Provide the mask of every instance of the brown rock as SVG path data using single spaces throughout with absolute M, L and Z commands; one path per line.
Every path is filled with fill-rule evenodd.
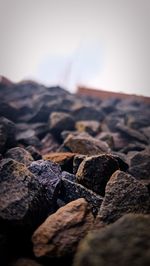
M 149 195 L 148 188 L 140 182 L 138 181 L 132 176 L 118 170 L 112 176 L 107 184 L 105 191 L 105 196 L 101 206 L 97 217 L 97 221 L 101 221 L 105 223 L 111 223 L 115 221 L 125 214 L 128 213 L 141 213 L 146 214 L 150 213 L 150 200 Z
M 94 137 L 88 136 L 81 136 L 83 135 L 74 136 L 70 134 L 65 140 L 63 144 L 73 152 L 75 153 L 79 153 L 85 155 L 93 155 L 100 154 L 105 152 L 109 152 L 110 150 L 110 149 L 107 144 L 107 143 L 101 141 L 93 138 Z
M 114 172 L 119 169 L 119 165 L 116 159 L 111 155 L 105 154 L 101 154 L 103 155 L 99 155 L 87 157 L 83 160 L 79 166 L 78 170 L 76 174 L 77 178 L 77 181 L 86 187 L 103 196 L 105 193 L 105 187 L 109 179 Z
M 93 222 L 93 216 L 91 213 L 88 203 L 82 198 L 73 201 L 61 208 L 55 213 L 47 218 L 43 224 L 35 231 L 32 237 L 33 246 L 33 250 L 36 257 L 40 257 L 44 256 L 49 257 L 57 256 L 58 257 L 73 253 L 76 251 L 77 246 L 79 242 L 86 234 L 90 229 Z
M 75 153 L 65 152 L 53 152 L 55 153 L 51 153 L 43 155 L 43 159 L 45 160 L 49 160 L 59 164 L 61 166 L 62 170 L 70 172 L 73 172 L 73 159 L 76 154 Z

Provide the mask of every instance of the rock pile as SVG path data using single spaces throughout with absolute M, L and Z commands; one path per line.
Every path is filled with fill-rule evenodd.
M 80 266 L 84 265 L 95 266 L 112 266 L 119 262 L 121 266 L 130 265 L 150 265 L 150 136 L 150 105 L 141 101 L 113 99 L 103 101 L 96 98 L 72 94 L 59 87 L 47 87 L 31 81 L 26 81 L 15 84 L 2 79 L 0 85 L 0 265 L 4 266 L 45 265 L 53 265 Z

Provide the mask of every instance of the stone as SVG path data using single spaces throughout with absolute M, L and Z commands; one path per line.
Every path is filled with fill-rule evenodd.
M 136 140 L 142 143 L 147 144 L 148 144 L 148 140 L 145 135 L 134 129 L 130 128 L 123 124 L 124 123 L 119 122 L 118 124 L 117 122 L 117 130 L 118 130 L 127 138 L 125 139 L 132 140 Z
M 20 147 L 14 147 L 16 148 L 12 148 L 8 150 L 5 154 L 6 159 L 7 158 L 11 158 L 17 161 L 26 165 L 27 166 L 29 166 L 33 161 L 34 160 L 30 153 L 26 150 Z
M 33 250 L 36 257 L 62 257 L 66 255 L 73 254 L 76 250 L 77 246 L 79 242 L 87 233 L 90 229 L 93 223 L 94 219 L 92 214 L 88 203 L 82 198 L 76 200 L 71 202 L 57 210 L 57 212 L 49 216 L 42 225 L 40 225 L 34 233 L 32 237 L 33 246 Z
M 148 148 L 140 152 L 138 152 L 131 158 L 130 163 L 129 173 L 133 175 L 136 179 L 143 181 L 150 181 L 150 148 Z
M 73 162 L 73 174 L 76 174 L 80 164 L 81 164 L 81 163 L 86 157 L 87 156 L 80 154 L 76 154 L 78 155 L 75 155 Z
M 145 266 L 149 265 L 150 259 L 150 215 L 144 215 L 126 214 L 116 222 L 102 229 L 89 233 L 79 245 L 74 261 L 73 266 L 81 266 L 85 265 L 92 266 L 115 266 L 119 263 L 120 266 L 125 266 L 129 265 L 136 266 Z
M 108 147 L 107 143 L 101 141 L 94 138 L 90 136 L 84 136 L 82 135 L 74 136 L 70 134 L 65 140 L 64 142 L 64 146 L 66 146 L 71 152 L 75 153 L 79 153 L 85 155 L 93 155 L 100 154 L 105 152 L 109 152 L 110 150 L 109 145 Z
M 53 162 L 49 161 L 42 160 L 38 160 L 31 163 L 29 167 L 28 166 L 29 171 L 35 175 L 39 182 L 45 186 L 46 186 L 49 197 L 53 203 L 54 204 L 60 187 L 61 177 L 61 169 L 59 165 Z
M 61 193 L 59 197 L 65 202 L 67 203 L 71 201 L 75 200 L 79 198 L 83 198 L 90 204 L 93 215 L 96 216 L 100 208 L 103 198 L 99 195 L 93 192 L 92 190 L 88 189 L 80 184 L 79 184 L 75 182 L 75 177 L 73 180 L 73 175 L 69 176 L 68 175 L 67 173 L 64 173 L 62 177 L 62 180 Z
M 112 155 L 108 154 L 102 154 L 100 155 L 99 155 L 87 157 L 83 160 L 79 166 L 78 170 L 76 174 L 78 182 L 86 187 L 103 196 L 104 196 L 105 192 L 105 188 L 108 181 L 111 176 L 115 171 L 119 169 L 119 165 L 117 161 Z
M 27 146 L 26 148 L 26 152 L 27 150 L 31 155 L 35 161 L 38 160 L 42 159 L 42 157 L 40 153 L 35 147 L 30 145 L 31 146 Z
M 12 147 L 15 146 L 16 142 L 15 138 L 16 136 L 16 129 L 15 124 L 11 121 L 4 117 L 0 117 L 0 149 L 1 153 L 5 152 L 6 150 L 7 149 Z
M 104 117 L 104 113 L 101 111 L 100 111 L 96 108 L 92 106 L 88 105 L 84 105 L 81 103 L 82 104 L 77 104 L 74 106 L 73 106 L 72 110 L 72 114 L 76 121 L 91 120 L 102 121 Z
M 0 100 L 0 116 L 3 116 L 8 119 L 14 122 L 16 122 L 18 118 L 19 113 L 17 109 L 18 108 L 13 107 L 12 105 Z
M 19 228 L 25 229 L 27 231 L 24 233 L 28 234 L 28 230 L 32 230 L 34 228 L 44 220 L 50 211 L 51 207 L 51 198 L 47 190 L 46 186 L 42 185 L 34 175 L 29 171 L 25 165 L 14 160 L 9 158 L 10 159 L 5 159 L 1 160 L 0 165 L 0 224 L 1 228 L 8 228 L 12 227 L 16 230 L 20 230 Z
M 50 133 L 46 134 L 44 138 L 41 140 L 41 144 L 42 146 L 40 150 L 40 151 L 42 155 L 52 152 L 56 152 L 59 146 L 57 141 L 56 140 L 52 135 L 53 134 Z
M 78 132 L 86 132 L 91 135 L 94 136 L 100 131 L 100 123 L 97 121 L 90 120 L 88 121 L 84 121 L 80 120 L 82 121 L 77 121 L 75 125 L 75 129 L 76 128 Z
M 43 159 L 45 160 L 49 160 L 59 164 L 60 165 L 62 170 L 64 171 L 73 172 L 73 161 L 75 154 L 76 153 L 64 152 L 53 152 L 55 153 L 50 153 L 43 155 Z
M 65 130 L 73 130 L 74 128 L 75 123 L 73 117 L 69 114 L 62 112 L 53 112 L 50 114 L 49 121 L 49 127 L 50 131 L 54 134 L 55 137 L 59 139 L 60 137 L 61 132 Z
M 105 191 L 105 196 L 103 201 L 96 219 L 97 219 L 97 222 L 102 222 L 107 224 L 111 223 L 115 221 L 125 214 L 128 213 L 138 213 L 149 214 L 150 212 L 150 200 L 148 188 L 145 185 L 138 181 L 132 176 L 128 174 L 118 170 L 112 176 L 108 182 Z

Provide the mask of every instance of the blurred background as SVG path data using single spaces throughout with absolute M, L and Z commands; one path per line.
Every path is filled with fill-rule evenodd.
M 74 93 L 79 85 L 113 91 L 150 96 L 150 54 L 149 50 L 150 44 L 150 0 L 144 0 L 57 0 L 1 0 L 0 3 L 0 74 L 5 76 L 15 82 L 25 79 L 33 79 L 48 85 L 61 85 Z

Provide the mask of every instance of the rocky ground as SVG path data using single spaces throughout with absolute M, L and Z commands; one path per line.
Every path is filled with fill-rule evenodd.
M 113 266 L 117 264 L 122 265 L 145 266 L 150 265 L 150 104 L 139 100 L 117 98 L 104 100 L 97 98 L 72 94 L 59 87 L 48 87 L 29 81 L 14 84 L 2 78 L 0 85 L 0 266 L 46 266 L 50 265 L 83 266 Z

